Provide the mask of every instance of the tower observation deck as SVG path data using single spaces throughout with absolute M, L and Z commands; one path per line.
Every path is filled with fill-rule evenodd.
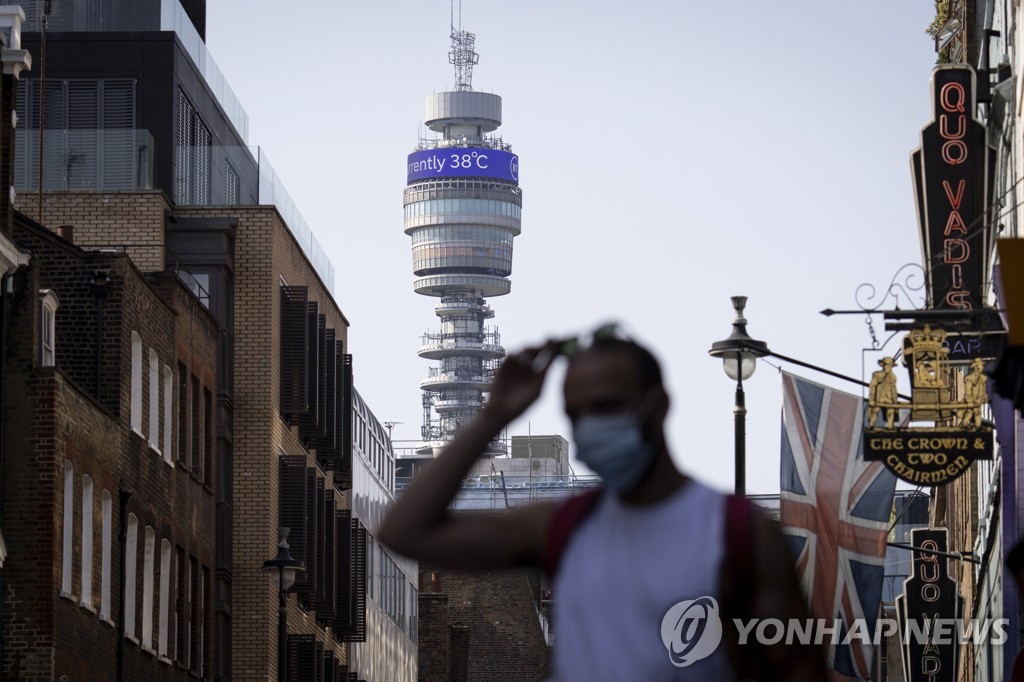
M 477 63 L 473 34 L 453 27 L 450 59 L 456 70 L 456 89 L 427 96 L 425 106 L 425 126 L 439 136 L 420 140 L 416 150 L 407 157 L 407 185 L 404 191 L 404 229 L 412 239 L 415 292 L 440 299 L 434 310 L 440 321 L 440 331 L 425 333 L 418 354 L 425 359 L 440 361 L 420 383 L 424 417 L 418 454 L 434 454 L 476 416 L 482 407 L 494 373 L 505 354 L 497 328 L 489 328 L 485 322 L 494 316 L 485 299 L 510 293 L 513 239 L 520 234 L 522 194 L 518 184 L 518 158 L 494 131 L 501 125 L 501 97 L 471 90 L 472 66 Z M 506 453 L 504 443 L 493 442 L 489 452 L 492 456 Z

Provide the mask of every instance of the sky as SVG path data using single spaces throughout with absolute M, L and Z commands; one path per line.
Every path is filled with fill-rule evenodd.
M 823 317 L 821 309 L 857 309 L 860 284 L 874 285 L 878 296 L 867 303 L 891 309 L 897 301 L 880 299 L 902 267 L 921 260 L 908 158 L 930 116 L 929 80 L 935 62 L 934 41 L 924 32 L 934 13 L 934 0 L 869 0 L 856 4 L 802 0 L 721 3 L 684 0 L 515 0 L 463 0 L 462 27 L 477 34 L 473 88 L 503 96 L 502 136 L 520 157 L 523 233 L 515 239 L 511 294 L 489 300 L 504 347 L 512 351 L 544 339 L 588 331 L 603 321 L 618 320 L 661 358 L 672 403 L 668 427 L 669 446 L 682 469 L 724 491 L 733 487 L 733 383 L 707 349 L 732 331 L 731 295 L 748 295 L 748 332 L 778 353 L 855 377 L 869 377 L 881 355 L 870 351 L 872 335 L 864 314 Z M 402 230 L 406 156 L 415 150 L 425 95 L 454 88 L 454 71 L 448 62 L 450 3 L 446 0 L 392 0 L 384 2 L 213 0 L 208 5 L 206 44 L 250 117 L 249 142 L 261 147 L 336 267 L 335 298 L 349 320 L 356 386 L 381 421 L 395 422 L 395 441 L 414 441 L 422 424 L 420 381 L 433 363 L 416 356 L 421 334 L 438 327 L 434 299 L 414 294 L 410 238 Z M 768 358 L 747 383 L 747 493 L 778 493 L 781 399 L 780 362 Z M 539 402 L 509 428 L 509 435 L 571 433 L 560 402 L 562 367 L 556 367 Z M 861 387 L 781 363 L 812 380 L 861 395 Z M 878 342 L 887 340 L 882 318 L 873 317 Z M 920 294 L 898 301 L 901 308 L 921 305 Z

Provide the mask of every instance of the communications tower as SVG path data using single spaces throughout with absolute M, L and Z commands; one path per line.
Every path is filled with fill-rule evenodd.
M 455 68 L 455 89 L 427 96 L 425 104 L 425 126 L 438 135 L 420 139 L 415 151 L 408 156 L 407 183 L 404 193 L 404 227 L 412 239 L 415 292 L 440 299 L 434 309 L 440 320 L 440 331 L 425 333 L 418 356 L 439 362 L 420 383 L 424 416 L 418 455 L 435 454 L 477 415 L 483 404 L 493 375 L 505 354 L 497 329 L 484 324 L 494 314 L 485 299 L 510 293 L 513 239 L 520 233 L 522 193 L 518 185 L 518 158 L 494 131 L 501 125 L 501 96 L 472 90 L 472 68 L 478 63 L 474 34 L 456 27 L 452 21 L 449 60 Z M 495 441 L 488 452 L 493 456 L 508 452 L 503 442 Z

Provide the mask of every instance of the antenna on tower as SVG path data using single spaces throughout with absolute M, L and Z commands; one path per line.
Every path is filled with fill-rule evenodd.
M 404 422 L 396 421 L 386 421 L 382 423 L 388 431 L 389 440 L 391 439 L 394 426 L 402 424 Z
M 460 91 L 472 90 L 472 74 L 473 66 L 477 64 L 480 56 L 475 52 L 475 34 L 462 30 L 462 23 L 461 0 L 459 0 L 459 24 L 457 30 L 455 25 L 454 8 L 454 0 L 450 2 L 450 26 L 451 48 L 449 55 L 449 61 L 455 68 L 456 81 L 455 90 Z

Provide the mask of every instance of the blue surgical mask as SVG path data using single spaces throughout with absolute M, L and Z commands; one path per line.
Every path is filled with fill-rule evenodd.
M 627 492 L 636 486 L 654 459 L 655 452 L 645 441 L 641 426 L 643 420 L 633 413 L 620 414 L 592 415 L 580 417 L 574 422 L 573 435 L 577 450 L 577 458 L 602 478 L 607 488 L 618 493 Z

